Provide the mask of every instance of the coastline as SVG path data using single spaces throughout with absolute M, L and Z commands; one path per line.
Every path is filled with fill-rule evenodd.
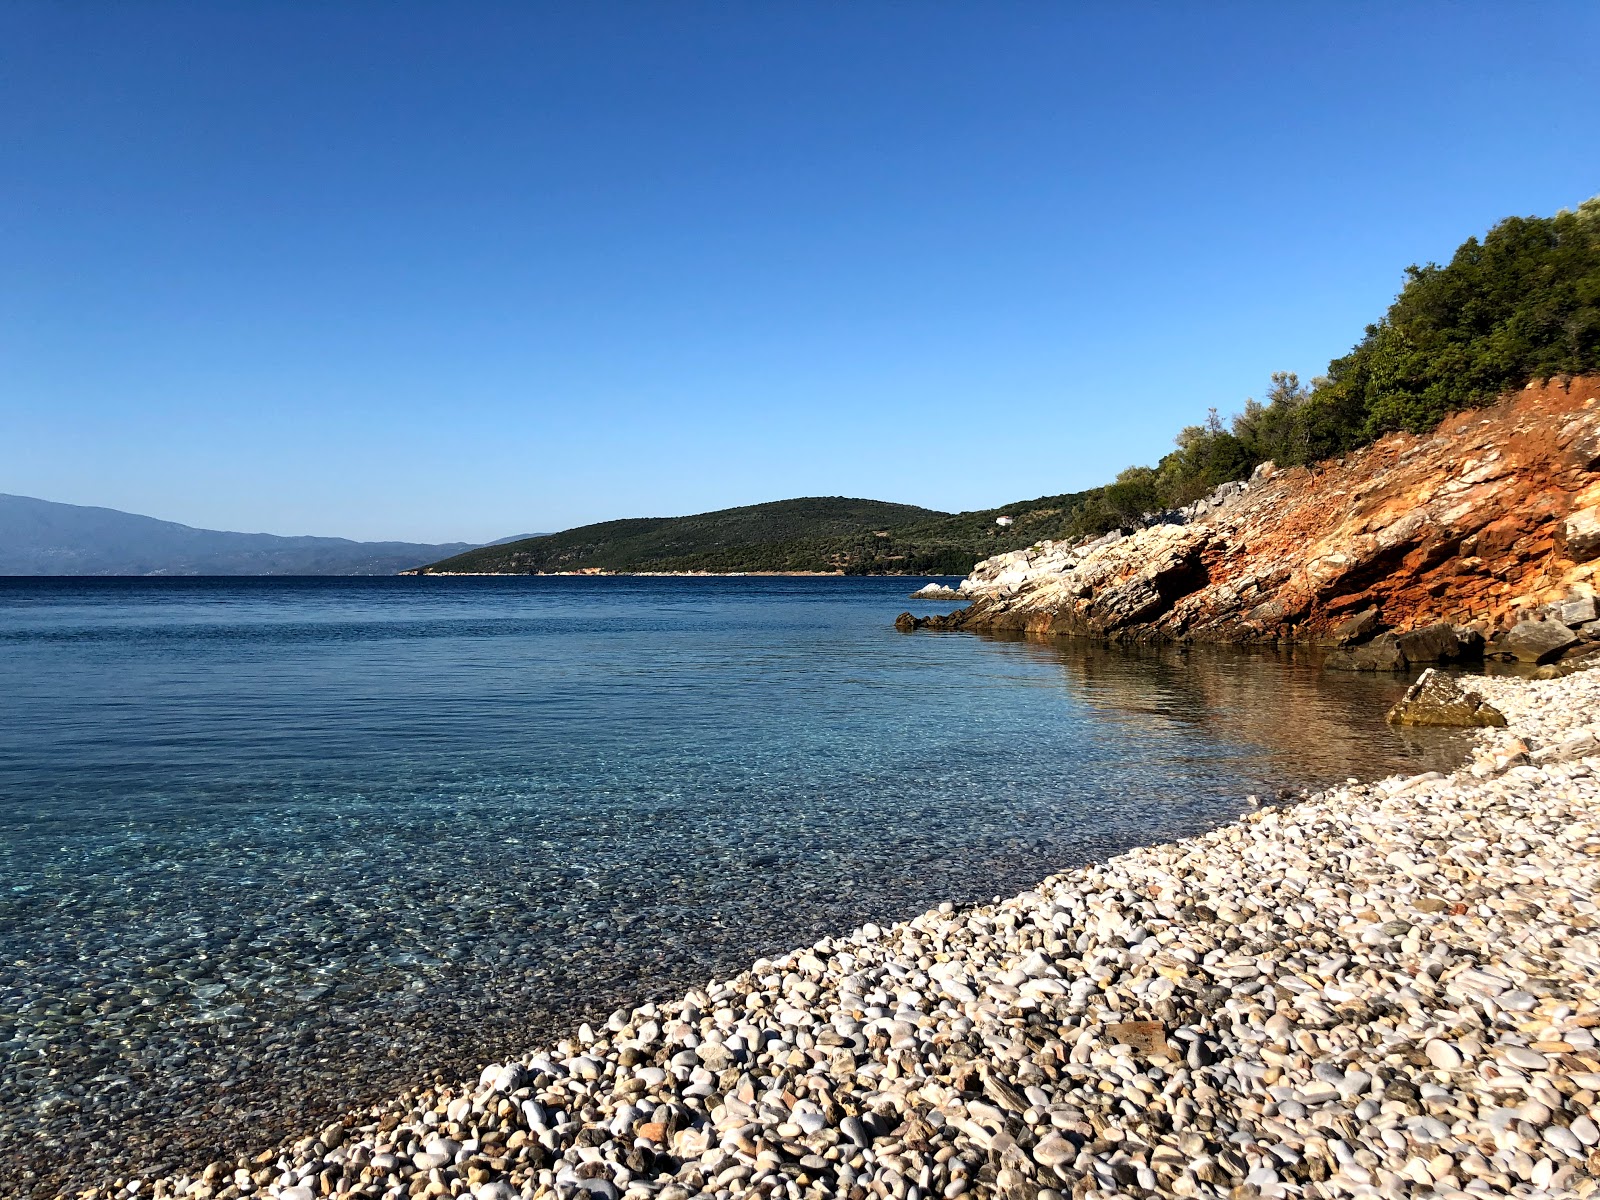
M 98 1195 L 233 1197 L 472 1195 L 478 1200 L 524 1197 L 852 1196 L 1093 1196 L 1132 1190 L 1184 1196 L 1592 1195 L 1599 1177 L 1600 949 L 1595 894 L 1600 878 L 1599 671 L 1552 680 L 1470 679 L 1511 723 L 1482 733 L 1461 769 L 1331 788 L 1288 808 L 1267 807 L 1193 839 L 1143 848 L 1057 875 L 1006 901 L 959 909 L 946 904 L 905 922 L 825 939 L 668 1003 L 648 1003 L 458 1086 L 424 1086 L 244 1163 L 194 1164 L 188 1174 L 114 1185 Z
M 399 572 L 401 576 L 428 577 L 508 577 L 659 578 L 846 578 L 848 573 L 841 571 L 755 571 L 733 572 L 695 571 L 612 571 L 599 568 L 573 571 L 537 572 L 464 572 L 415 569 Z M 882 577 L 907 578 L 955 578 L 952 576 L 929 576 L 924 573 L 893 575 L 886 573 Z
M 1543 665 L 1564 664 L 1600 652 L 1600 625 L 1589 629 L 1600 570 L 1600 379 L 1585 376 L 1530 385 L 1488 407 L 1457 413 L 1428 434 L 1393 433 L 1335 460 L 1282 470 L 1264 461 L 1247 480 L 1227 482 L 1185 508 L 1154 513 L 1097 537 L 1073 542 L 1047 540 L 979 562 L 958 590 L 965 607 L 944 615 L 899 617 L 900 629 L 1007 631 L 1097 638 L 1112 643 L 1202 643 L 1305 645 L 1336 651 L 1342 669 L 1387 671 L 1499 657 Z

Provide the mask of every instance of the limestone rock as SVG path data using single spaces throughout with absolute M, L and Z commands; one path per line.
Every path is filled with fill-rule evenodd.
M 1542 610 L 1547 617 L 1558 621 L 1570 628 L 1578 628 L 1596 620 L 1598 615 L 1595 600 L 1592 596 L 1574 595 L 1548 605 Z
M 1426 670 L 1388 714 L 1387 718 L 1390 723 L 1403 725 L 1461 727 L 1504 727 L 1507 719 L 1499 710 L 1465 689 L 1451 676 L 1431 668 Z
M 1561 529 L 1561 541 L 1568 555 L 1576 561 L 1585 561 L 1600 554 L 1600 505 L 1583 509 L 1570 515 L 1565 521 Z
M 1126 528 L 1078 542 L 1046 541 L 979 562 L 960 590 L 965 612 L 909 627 L 1090 635 L 1117 641 L 1297 642 L 1346 647 L 1330 664 L 1376 671 L 1474 657 L 1475 645 L 1452 646 L 1445 623 L 1502 626 L 1530 606 L 1573 597 L 1557 623 L 1581 623 L 1600 575 L 1600 377 L 1541 382 L 1490 407 L 1451 416 L 1429 435 L 1392 434 L 1339 460 L 1258 473 L 1248 482 L 1223 485 L 1185 509 L 1146 515 Z M 1383 627 L 1412 631 L 1399 646 L 1381 637 Z
M 1366 672 L 1385 672 L 1402 671 L 1407 667 L 1407 661 L 1399 645 L 1398 637 L 1391 633 L 1384 633 L 1365 644 L 1329 655 L 1324 665 L 1327 669 Z
M 1558 620 L 1521 621 L 1494 639 L 1490 646 L 1490 653 L 1498 657 L 1514 659 L 1520 662 L 1541 664 L 1552 662 L 1570 647 L 1578 643 L 1580 639 Z
M 1409 665 L 1432 663 L 1450 663 L 1478 657 L 1482 652 L 1483 637 L 1474 630 L 1460 630 L 1449 624 L 1441 623 L 1397 635 L 1397 646 Z
M 1102 630 L 1113 630 L 1156 614 L 1163 608 L 1163 599 L 1156 584 L 1143 578 L 1136 578 L 1121 586 L 1105 590 L 1091 602 L 1087 613 L 1092 623 Z
M 1342 646 L 1359 642 L 1377 631 L 1380 624 L 1379 611 L 1374 607 L 1370 607 L 1349 618 L 1334 628 L 1332 638 L 1337 644 Z

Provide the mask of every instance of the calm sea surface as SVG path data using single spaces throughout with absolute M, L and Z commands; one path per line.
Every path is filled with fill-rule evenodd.
M 1439 765 L 1458 753 L 1451 738 L 1397 734 L 1381 718 L 1403 682 L 1328 674 L 1278 658 L 1196 651 L 1132 654 L 1078 646 L 895 632 L 891 622 L 918 581 L 882 579 L 399 578 L 366 580 L 0 580 L 0 1162 L 0 1190 L 54 1191 L 54 1180 L 265 1145 L 294 1123 L 560 1035 L 559 1023 L 736 970 L 753 958 L 863 923 L 908 916 L 939 900 L 980 901 L 1129 845 L 1189 835 L 1237 812 L 1245 795 Z

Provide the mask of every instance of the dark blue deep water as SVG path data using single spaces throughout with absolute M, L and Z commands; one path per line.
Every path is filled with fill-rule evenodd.
M 1456 753 L 1450 740 L 1399 735 L 1381 719 L 1404 682 L 1330 675 L 1279 658 L 1197 651 L 1134 654 L 1078 645 L 894 632 L 913 580 L 877 579 L 396 578 L 363 580 L 0 580 L 0 1158 L 23 1164 L 66 1152 L 110 1163 L 112 1143 L 148 1144 L 151 1161 L 273 1136 L 275 1113 L 324 1110 L 537 1043 L 575 1015 L 674 990 L 827 932 L 1020 889 L 1046 874 L 1134 844 L 1183 836 L 1235 814 L 1246 794 L 1435 765 Z

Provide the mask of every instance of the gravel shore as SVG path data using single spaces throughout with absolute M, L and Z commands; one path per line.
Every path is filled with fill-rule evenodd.
M 665 1003 L 646 1004 L 453 1089 L 419 1089 L 247 1162 L 198 1164 L 190 1175 L 113 1183 L 97 1196 L 408 1197 L 742 1197 L 1115 1196 L 1591 1196 L 1600 1184 L 1600 938 L 1595 893 L 1600 867 L 1600 671 L 1554 680 L 1469 679 L 1510 725 L 1484 732 L 1463 769 L 1330 789 L 1287 807 L 1268 806 L 1199 838 L 1137 850 L 1044 880 L 1037 888 L 989 906 L 938 909 L 885 929 L 868 924 Z

